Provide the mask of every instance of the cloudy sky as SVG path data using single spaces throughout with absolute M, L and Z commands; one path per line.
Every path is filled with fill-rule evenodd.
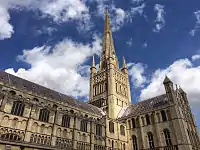
M 169 76 L 175 84 L 182 87 L 187 92 L 192 109 L 197 119 L 197 125 L 200 126 L 200 116 L 198 116 L 200 104 L 200 4 L 200 0 L 187 1 L 189 0 L 126 0 L 126 2 L 121 0 L 20 0 L 0 0 L 0 45 L 1 49 L 0 54 L 0 66 L 2 70 L 32 81 L 80 99 L 81 100 L 87 101 L 89 93 L 89 69 L 91 62 L 91 56 L 95 54 L 95 59 L 98 64 L 103 35 L 104 13 L 106 6 L 109 8 L 116 51 L 120 64 L 124 55 L 128 64 L 131 85 L 132 101 L 134 103 L 163 93 L 164 89 L 162 83 L 165 75 Z

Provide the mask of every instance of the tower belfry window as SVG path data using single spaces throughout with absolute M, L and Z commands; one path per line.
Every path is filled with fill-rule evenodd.
M 169 130 L 168 129 L 164 129 L 164 131 L 165 141 L 167 146 L 172 145 L 170 134 Z
M 109 123 L 109 132 L 114 133 L 114 124 L 111 120 Z

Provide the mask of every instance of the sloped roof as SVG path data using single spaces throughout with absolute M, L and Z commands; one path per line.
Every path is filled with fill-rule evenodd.
M 42 86 L 24 79 L 18 77 L 10 74 L 3 71 L 0 71 L 0 81 L 9 86 L 12 86 L 18 89 L 25 90 L 41 96 L 44 97 L 49 98 L 55 101 L 58 101 L 66 103 L 72 106 L 86 111 L 92 113 L 99 115 L 104 115 L 104 112 L 99 108 L 90 104 L 83 102 L 82 102 L 71 97 L 48 88 Z
M 166 94 L 161 95 L 156 97 L 151 98 L 147 100 L 142 101 L 135 104 L 133 104 L 123 108 L 122 109 L 119 114 L 118 116 L 118 120 L 122 120 L 130 117 L 134 117 L 147 112 L 152 111 L 158 108 L 167 104 L 167 98 Z

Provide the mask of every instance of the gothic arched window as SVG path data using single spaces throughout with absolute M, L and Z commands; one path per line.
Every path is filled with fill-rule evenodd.
M 102 134 L 102 126 L 98 124 L 96 126 L 96 135 L 97 135 L 101 136 Z
M 11 114 L 19 116 L 23 116 L 24 108 L 25 108 L 25 104 L 23 102 L 19 101 L 14 101 L 13 106 L 11 112 Z
M 68 128 L 70 127 L 70 117 L 67 115 L 63 115 L 62 120 L 62 126 Z
M 150 118 L 148 114 L 145 115 L 147 125 L 150 125 Z
M 39 116 L 39 120 L 44 122 L 48 122 L 49 120 L 50 111 L 45 108 L 46 109 L 41 109 L 40 112 Z
M 109 132 L 114 133 L 114 124 L 111 120 L 109 123 Z
M 122 124 L 120 127 L 120 131 L 121 135 L 125 136 L 125 128 Z
M 137 138 L 134 134 L 132 137 L 133 143 L 133 150 L 138 150 L 137 143 Z
M 167 119 L 166 114 L 164 110 L 161 111 L 162 121 L 167 121 Z
M 84 132 L 87 132 L 87 121 L 83 120 L 82 119 L 81 124 L 80 130 Z
M 168 129 L 164 129 L 164 133 L 166 144 L 167 146 L 172 145 L 170 134 L 169 130 Z
M 135 128 L 136 128 L 136 123 L 134 118 L 132 118 L 132 127 Z
M 154 148 L 154 144 L 153 135 L 150 131 L 147 135 L 148 135 L 148 140 L 149 146 L 150 148 Z

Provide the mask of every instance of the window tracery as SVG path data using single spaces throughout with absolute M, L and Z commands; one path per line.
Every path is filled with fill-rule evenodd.
M 168 129 L 164 129 L 164 133 L 166 145 L 168 146 L 172 145 L 170 134 L 169 130 Z
M 24 108 L 25 108 L 25 104 L 21 101 L 14 101 L 11 112 L 11 114 L 19 116 L 23 116 Z
M 41 109 L 40 112 L 39 116 L 39 120 L 44 122 L 48 122 L 49 120 L 50 111 L 45 108 L 46 109 Z
M 86 120 L 82 120 L 81 123 L 81 125 L 80 130 L 84 132 L 87 132 L 87 121 Z
M 70 117 L 67 115 L 63 115 L 62 120 L 62 127 L 64 127 L 69 128 L 70 126 Z
M 148 134 L 148 140 L 149 146 L 150 148 L 154 148 L 154 144 L 153 135 L 151 132 L 148 132 L 147 136 Z

